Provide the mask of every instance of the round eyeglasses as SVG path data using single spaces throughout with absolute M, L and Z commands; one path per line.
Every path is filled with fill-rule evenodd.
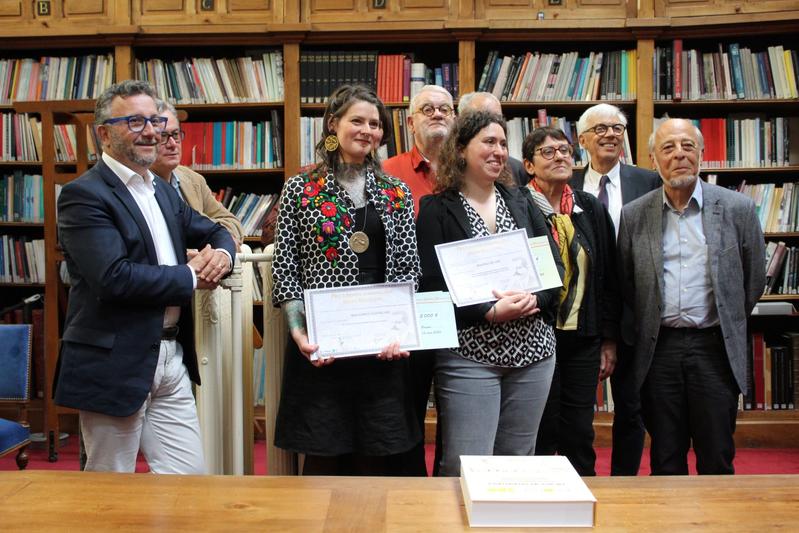
M 627 127 L 623 124 L 618 123 L 610 125 L 604 124 L 598 124 L 592 127 L 585 130 L 587 132 L 593 132 L 598 135 L 601 136 L 605 135 L 608 131 L 612 131 L 613 135 L 622 135 Z
M 148 121 L 158 133 L 167 125 L 167 117 L 163 116 L 157 116 L 147 117 L 140 115 L 130 115 L 128 116 L 110 118 L 104 121 L 103 124 L 114 124 L 122 122 L 127 122 L 128 127 L 131 132 L 138 133 L 143 131 Z
M 535 152 L 540 154 L 544 159 L 550 160 L 555 157 L 556 152 L 565 157 L 570 157 L 573 153 L 573 148 L 570 144 L 565 144 L 557 147 L 549 146 L 536 149 Z
M 443 104 L 439 106 L 435 106 L 431 104 L 425 104 L 420 108 L 416 111 L 423 114 L 427 117 L 431 117 L 434 116 L 435 112 L 438 111 L 444 116 L 450 116 L 454 111 L 453 107 L 447 104 Z

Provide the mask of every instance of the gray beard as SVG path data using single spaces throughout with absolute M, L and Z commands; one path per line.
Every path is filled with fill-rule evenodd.
M 364 207 L 367 203 L 365 187 L 366 182 L 365 165 L 360 165 L 342 164 L 339 168 L 338 172 L 335 178 L 338 183 L 347 193 L 350 197 L 356 209 Z

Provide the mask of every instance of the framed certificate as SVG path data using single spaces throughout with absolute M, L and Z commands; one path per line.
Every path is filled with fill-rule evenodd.
M 529 245 L 526 230 L 520 229 L 514 231 L 442 244 L 435 246 L 437 257 L 453 302 L 459 307 L 497 300 L 491 290 L 505 291 L 512 290 L 528 292 L 535 292 L 541 290 L 543 286 Z
M 305 290 L 304 299 L 309 342 L 320 346 L 318 352 L 311 357 L 315 360 L 320 356 L 338 358 L 378 354 L 384 348 L 394 342 L 398 342 L 403 350 L 420 349 L 421 339 L 412 281 L 406 282 Z

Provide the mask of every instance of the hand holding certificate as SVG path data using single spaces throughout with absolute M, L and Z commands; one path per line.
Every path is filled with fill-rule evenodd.
M 319 350 L 310 358 L 313 360 L 330 357 L 336 358 L 379 354 L 388 346 L 398 343 L 400 351 L 418 349 L 421 343 L 415 303 L 413 282 L 367 285 L 311 290 L 305 290 L 305 306 L 309 343 L 319 345 Z
M 469 239 L 437 245 L 435 249 L 443 275 L 453 301 L 458 307 L 497 300 L 494 291 L 502 293 L 510 291 L 533 293 L 545 289 L 532 254 L 525 230 L 521 229 L 491 236 Z

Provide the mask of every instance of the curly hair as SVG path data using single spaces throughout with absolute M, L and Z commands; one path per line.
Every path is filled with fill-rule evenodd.
M 473 138 L 478 135 L 480 131 L 492 124 L 497 124 L 502 128 L 503 132 L 507 133 L 506 121 L 499 115 L 483 111 L 470 111 L 458 116 L 452 129 L 442 149 L 439 160 L 438 181 L 435 192 L 439 192 L 450 189 L 457 191 L 462 189 L 465 175 L 466 163 L 461 153 Z M 497 181 L 507 186 L 515 185 L 506 164 Z
M 326 108 L 324 113 L 321 140 L 315 147 L 315 151 L 320 168 L 334 173 L 338 170 L 341 163 L 339 149 L 332 152 L 327 151 L 325 147 L 325 139 L 333 133 L 330 129 L 330 125 L 333 120 L 343 117 L 352 105 L 360 101 L 373 104 L 377 109 L 383 134 L 380 144 L 384 144 L 385 140 L 392 130 L 391 116 L 383 103 L 377 96 L 374 90 L 364 85 L 342 85 L 333 92 L 328 99 Z M 372 167 L 376 173 L 382 174 L 380 161 L 376 151 L 372 151 L 366 158 L 366 165 Z
M 105 89 L 96 101 L 95 110 L 95 125 L 102 125 L 107 119 L 111 118 L 111 105 L 115 97 L 126 98 L 143 94 L 149 96 L 155 101 L 157 97 L 154 88 L 148 82 L 139 80 L 126 80 L 121 82 L 114 84 Z

